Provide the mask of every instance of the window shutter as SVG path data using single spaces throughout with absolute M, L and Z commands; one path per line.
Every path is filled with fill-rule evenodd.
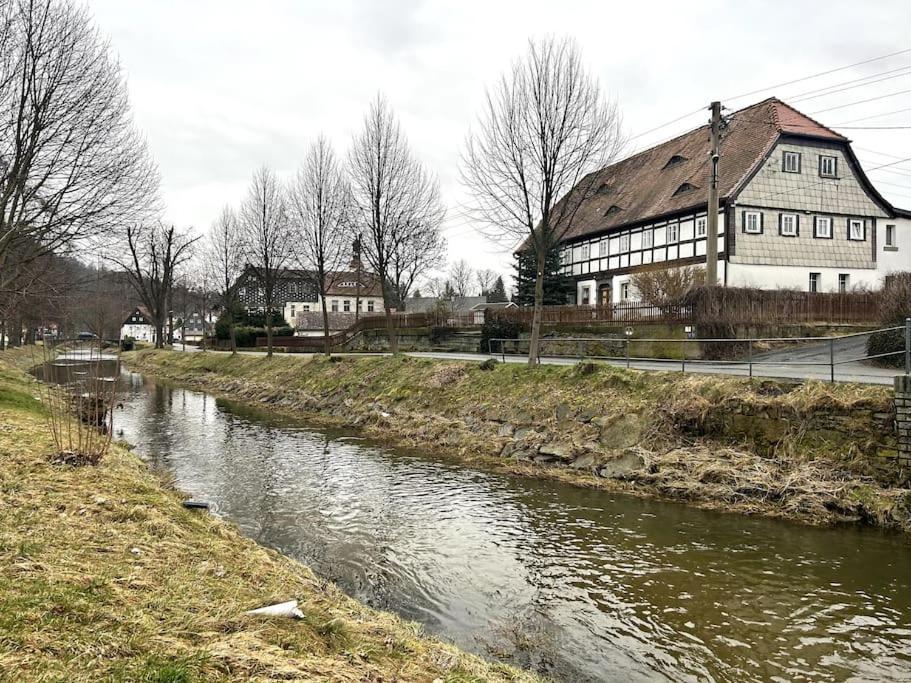
M 800 215 L 798 214 L 794 214 L 795 218 L 795 236 L 799 236 L 800 232 Z
M 759 212 L 759 218 L 760 232 L 763 232 L 764 216 L 764 212 Z
M 779 235 L 783 235 L 782 225 L 783 227 L 783 214 L 779 212 L 778 219 L 778 227 Z

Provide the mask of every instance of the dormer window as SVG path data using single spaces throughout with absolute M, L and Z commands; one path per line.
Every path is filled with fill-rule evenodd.
M 677 196 L 685 193 L 690 192 L 696 189 L 696 187 L 689 183 L 685 182 L 678 187 L 673 194 L 673 196 Z
M 666 169 L 679 164 L 689 159 L 679 154 L 675 154 L 669 159 L 663 168 Z
M 605 217 L 613 215 L 621 211 L 621 207 L 616 205 L 612 205 L 605 211 L 604 215 Z
M 604 195 L 608 194 L 612 191 L 612 187 L 606 183 L 602 183 L 597 190 L 597 194 Z

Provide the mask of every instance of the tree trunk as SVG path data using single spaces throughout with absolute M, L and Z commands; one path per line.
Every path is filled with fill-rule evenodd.
M 543 291 L 545 264 L 547 250 L 538 248 L 537 261 L 537 268 L 535 284 L 535 291 L 533 315 L 531 330 L 528 363 L 529 366 L 536 366 L 539 362 L 540 350 L 540 332 L 542 315 L 543 299 Z
M 329 337 L 329 319 L 325 293 L 321 294 L 322 306 L 323 327 L 324 339 L 324 352 L 327 358 L 331 356 L 331 345 Z
M 162 322 L 156 322 L 155 327 L 156 331 L 155 348 L 158 349 L 162 349 L 164 346 L 164 326 Z
M 271 358 L 273 354 L 273 329 L 272 324 L 271 307 L 266 307 L 266 321 L 267 343 L 267 357 Z

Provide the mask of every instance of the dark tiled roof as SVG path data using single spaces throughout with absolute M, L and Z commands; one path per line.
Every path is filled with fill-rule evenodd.
M 581 182 L 580 187 L 591 188 L 592 195 L 581 204 L 564 239 L 569 239 L 705 205 L 710 169 L 710 145 L 709 126 L 706 125 L 601 169 L 590 185 L 591 175 Z M 721 161 L 719 165 L 719 198 L 729 197 L 762 160 L 781 134 L 805 135 L 846 143 L 845 138 L 775 98 L 771 98 L 735 112 L 729 117 L 721 145 Z

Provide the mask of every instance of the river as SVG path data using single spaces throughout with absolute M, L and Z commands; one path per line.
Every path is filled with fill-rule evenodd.
M 684 506 L 465 468 L 433 454 L 384 447 L 349 432 L 312 428 L 309 424 L 126 372 L 124 406 L 116 411 L 115 428 L 143 457 L 174 474 L 178 486 L 239 526 L 248 537 L 304 562 L 362 602 L 422 623 L 426 630 L 471 651 L 536 670 L 564 681 L 712 680 L 723 681 L 911 680 L 911 544 L 905 537 L 858 528 L 817 529 L 784 522 L 697 510 Z

